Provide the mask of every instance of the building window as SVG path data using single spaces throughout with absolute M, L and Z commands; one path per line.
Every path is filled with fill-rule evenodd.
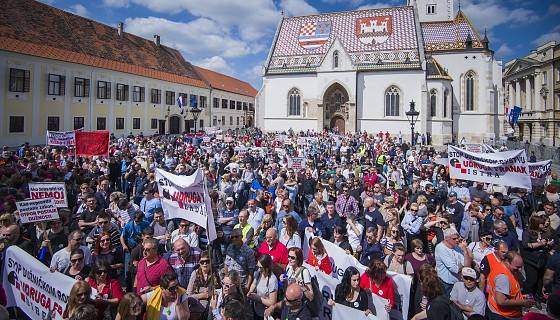
M 230 100 L 230 108 L 228 109 L 235 110 L 235 102 L 234 100 Z
M 49 116 L 47 119 L 47 130 L 50 131 L 59 131 L 60 129 L 60 117 L 54 116 Z
M 60 96 L 65 94 L 65 76 L 54 74 L 49 74 L 48 77 L 48 95 L 55 95 Z
M 430 91 L 430 113 L 431 117 L 436 117 L 437 115 L 436 109 L 437 95 L 437 91 L 434 89 Z
M 241 123 L 244 127 L 245 125 L 245 118 L 243 115 L 241 118 Z
M 74 86 L 74 96 L 77 97 L 89 97 L 90 84 L 90 80 L 85 78 L 75 77 Z
M 544 85 L 548 84 L 547 83 L 547 73 L 546 71 L 542 71 L 543 86 Z
M 73 130 L 76 130 L 84 128 L 84 117 L 74 117 L 73 122 Z
M 471 111 L 475 110 L 475 93 L 476 75 L 474 72 L 470 71 L 466 74 L 465 79 L 465 83 L 466 81 L 465 88 L 466 88 L 465 95 L 466 93 L 465 102 L 465 107 L 467 111 Z
M 200 101 L 200 108 L 205 108 L 206 106 L 206 101 L 207 97 L 205 96 L 201 96 L 199 97 Z
M 12 133 L 23 133 L 24 131 L 24 116 L 10 116 L 9 119 L 9 132 Z
M 141 127 L 141 122 L 140 118 L 133 118 L 133 129 L 135 130 L 139 130 Z
M 238 110 L 242 110 L 242 103 L 239 101 L 237 101 L 236 104 L 236 109 Z
M 434 15 L 432 14 L 436 14 L 436 4 L 428 4 L 427 7 L 427 14 Z
M 248 110 L 248 106 L 247 102 L 243 102 L 243 110 L 246 111 Z
M 124 84 L 117 83 L 116 86 L 116 100 L 119 101 L 128 101 L 129 97 L 129 86 Z
M 222 120 L 221 121 L 223 126 L 225 126 L 226 125 L 225 116 L 222 116 Z
M 294 88 L 289 91 L 288 96 L 288 115 L 291 116 L 297 116 L 301 115 L 301 101 L 300 92 L 298 89 Z
M 219 98 L 213 98 L 213 108 L 219 108 Z
M 151 129 L 157 129 L 158 127 L 158 119 L 156 119 L 152 118 L 151 121 Z
M 166 104 L 169 105 L 174 105 L 175 103 L 175 92 L 171 91 L 167 91 L 165 92 L 165 96 Z
M 198 106 L 198 96 L 196 95 L 191 95 L 190 100 L 190 106 L 193 108 L 197 108 Z M 194 125 L 193 126 L 194 128 Z
M 233 126 L 233 116 L 230 116 L 230 126 Z
M 339 55 L 338 51 L 334 51 L 333 56 L 333 69 L 335 69 L 339 67 Z
M 161 90 L 159 89 L 151 89 L 151 103 L 156 104 L 160 104 L 161 102 Z
M 217 116 L 213 116 L 212 124 L 213 126 L 217 126 Z
M 137 86 L 133 86 L 133 102 L 144 102 L 145 100 L 145 88 L 143 87 Z
M 254 111 L 253 104 L 251 103 L 249 103 L 249 111 Z
M 111 95 L 111 84 L 110 82 L 102 81 L 98 81 L 97 84 L 97 98 L 100 99 L 110 99 Z M 100 130 L 104 130 L 106 129 L 102 129 Z
M 119 117 L 114 120 L 116 120 L 115 125 L 116 130 L 123 130 L 124 128 L 124 118 L 119 118 Z
M 228 107 L 228 100 L 226 99 L 222 99 L 222 109 L 227 109 Z
M 236 117 L 236 125 L 239 126 L 240 124 L 240 118 L 238 117 Z
M 547 108 L 547 97 L 545 96 L 543 96 L 543 109 L 546 110 Z
M 10 68 L 9 91 L 12 92 L 30 92 L 30 71 L 28 70 L 18 69 L 14 68 Z
M 445 89 L 444 93 L 443 108 L 443 116 L 446 117 L 447 117 L 448 100 L 449 98 L 449 90 Z
M 97 130 L 106 130 L 106 118 L 104 117 L 98 117 L 97 120 Z
M 203 130 L 204 126 L 204 121 L 203 119 L 199 119 L 199 129 L 202 130 Z
M 399 116 L 400 96 L 400 91 L 396 86 L 392 86 L 386 91 L 385 96 L 385 115 L 388 116 Z

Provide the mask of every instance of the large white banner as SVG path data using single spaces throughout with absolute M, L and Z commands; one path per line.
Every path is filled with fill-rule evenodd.
M 64 183 L 55 183 L 46 182 L 42 183 L 29 183 L 29 190 L 31 199 L 41 199 L 50 198 L 54 199 L 57 208 L 64 208 L 68 207 L 68 203 L 65 185 Z
M 70 146 L 75 145 L 75 132 L 73 131 L 62 132 L 54 131 L 47 131 L 46 136 L 46 143 L 47 145 L 58 146 Z
M 53 199 L 50 198 L 46 199 L 28 200 L 24 201 L 16 202 L 16 206 L 19 213 L 21 223 L 33 223 L 43 221 L 54 220 L 59 219 L 58 209 L 56 207 Z
M 533 163 L 528 163 L 529 169 L 529 173 L 531 180 L 533 186 L 542 186 L 545 184 L 546 180 L 551 174 L 552 159 Z
M 161 169 L 156 169 L 156 179 L 164 213 L 166 219 L 181 218 L 192 222 L 206 229 L 208 236 L 208 240 L 212 241 L 217 238 L 213 215 L 211 208 L 211 202 L 205 185 L 205 181 L 203 171 L 199 169 L 192 175 L 188 176 L 181 176 L 172 174 Z
M 20 248 L 16 246 L 9 246 L 5 253 L 3 276 L 3 287 L 5 291 L 7 299 L 7 307 L 18 307 L 23 311 L 32 319 L 46 319 L 50 311 L 53 319 L 62 319 L 62 315 L 65 310 L 71 288 L 76 280 L 65 275 L 59 272 L 50 272 L 49 268 Z
M 322 238 L 321 240 L 330 259 L 333 271 L 332 276 L 327 276 L 333 279 L 334 282 L 325 282 L 330 284 L 334 283 L 334 287 L 331 286 L 333 294 L 336 286 L 341 280 L 346 269 L 351 266 L 355 267 L 362 275 L 368 269 L 355 258 L 333 243 Z M 402 307 L 403 319 L 406 320 L 408 313 L 410 297 L 410 292 L 413 278 L 410 276 L 387 271 L 387 275 L 391 276 L 397 288 L 397 293 L 399 294 Z M 309 247 L 304 242 L 304 254 L 307 258 Z M 376 308 L 378 310 L 377 304 L 383 306 L 387 303 L 383 303 L 377 300 Z M 373 298 L 376 303 L 377 296 Z M 379 316 L 381 312 L 377 311 L 377 315 Z
M 519 150 L 490 153 L 475 153 L 449 145 L 448 150 L 450 178 L 481 182 L 528 189 L 531 190 L 531 183 L 525 150 Z

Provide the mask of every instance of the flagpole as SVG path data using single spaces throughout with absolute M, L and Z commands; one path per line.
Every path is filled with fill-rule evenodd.
M 207 216 L 206 223 L 206 229 L 205 231 L 207 235 L 208 243 L 207 248 L 209 259 L 210 273 L 211 285 L 212 295 L 208 297 L 209 299 L 208 306 L 210 306 L 211 297 L 215 297 L 215 290 L 216 286 L 214 274 L 214 268 L 212 262 L 212 257 L 213 253 L 212 248 L 212 242 L 209 238 L 209 224 L 208 222 L 209 220 Z M 203 175 L 203 189 L 205 194 L 205 198 L 209 196 L 207 188 L 207 182 L 206 177 L 207 176 Z M 212 207 L 210 201 L 210 208 L 207 207 L 207 214 L 213 214 Z M 212 320 L 212 313 L 208 311 L 208 320 Z M 205 201 L 206 204 L 206 198 Z M 196 169 L 199 170 L 201 169 Z

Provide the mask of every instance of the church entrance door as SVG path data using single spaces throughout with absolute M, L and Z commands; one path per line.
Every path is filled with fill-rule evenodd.
M 342 85 L 338 83 L 334 83 L 326 90 L 323 99 L 323 125 L 328 129 L 334 129 L 338 127 L 338 133 L 344 133 L 348 126 L 346 122 L 349 117 L 349 100 L 348 93 Z
M 345 131 L 345 121 L 342 117 L 337 115 L 338 116 L 335 116 L 331 119 L 330 128 L 340 133 L 344 133 Z

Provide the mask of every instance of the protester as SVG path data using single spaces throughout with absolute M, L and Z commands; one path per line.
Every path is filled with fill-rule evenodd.
M 278 288 L 278 280 L 272 272 L 272 260 L 270 256 L 266 254 L 262 254 L 257 261 L 257 268 L 251 285 L 248 291 L 247 298 L 253 302 L 252 306 L 255 318 L 260 318 L 264 316 L 265 309 L 273 305 L 277 302 Z
M 91 298 L 92 290 L 91 286 L 85 281 L 81 280 L 77 280 L 72 287 L 69 293 L 68 302 L 62 316 L 63 319 L 67 319 L 71 318 L 75 314 L 78 307 L 82 305 L 88 305 L 95 306 L 94 302 Z
M 210 256 L 207 250 L 200 254 L 199 268 L 191 274 L 187 288 L 187 294 L 195 298 L 205 307 L 207 306 L 214 288 L 219 289 L 221 288 L 221 283 L 220 278 L 217 272 L 213 270 L 212 266 L 210 264 Z
M 143 313 L 142 307 L 143 303 L 141 297 L 140 297 L 134 293 L 126 293 L 123 297 L 119 303 L 115 320 L 138 320 L 142 319 Z
M 99 313 L 104 315 L 105 318 L 114 318 L 116 313 L 116 309 L 120 301 L 124 295 L 119 281 L 110 276 L 110 266 L 104 261 L 99 261 L 94 264 L 89 277 L 88 277 L 87 281 L 91 288 L 96 290 L 97 294 L 95 298 Z
M 462 281 L 455 283 L 450 294 L 450 299 L 461 311 L 465 319 L 475 314 L 483 316 L 485 315 L 486 303 L 486 298 L 482 292 L 477 286 L 477 274 L 475 270 L 468 267 L 464 267 L 461 272 L 462 277 Z
M 80 248 L 76 248 L 78 249 L 73 249 L 70 255 L 70 265 L 62 273 L 77 280 L 85 280 L 89 276 L 90 272 L 90 267 L 85 265 L 85 256 L 84 251 Z
M 311 239 L 309 243 L 310 249 L 308 258 L 306 262 L 310 265 L 323 272 L 329 276 L 332 272 L 332 268 L 328 254 L 320 238 L 316 237 Z
M 143 303 L 147 305 L 145 320 L 153 320 L 164 319 L 173 320 L 188 319 L 190 314 L 188 303 L 188 295 L 185 289 L 179 286 L 177 279 L 177 275 L 173 272 L 167 272 L 162 275 L 158 285 L 152 290 L 146 293 L 141 296 Z
M 333 306 L 334 302 L 359 310 L 364 311 L 366 316 L 371 313 L 368 306 L 368 298 L 366 290 L 362 289 L 359 284 L 360 280 L 360 272 L 354 267 L 350 267 L 345 270 L 341 283 L 337 285 L 334 296 L 335 300 L 329 300 L 329 304 Z
M 138 262 L 137 271 L 133 287 L 135 288 L 135 292 L 140 295 L 153 291 L 160 283 L 161 277 L 168 272 L 173 271 L 168 261 L 167 261 L 160 256 L 157 251 L 158 241 L 152 238 L 150 239 L 146 239 L 143 243 L 143 258 Z

